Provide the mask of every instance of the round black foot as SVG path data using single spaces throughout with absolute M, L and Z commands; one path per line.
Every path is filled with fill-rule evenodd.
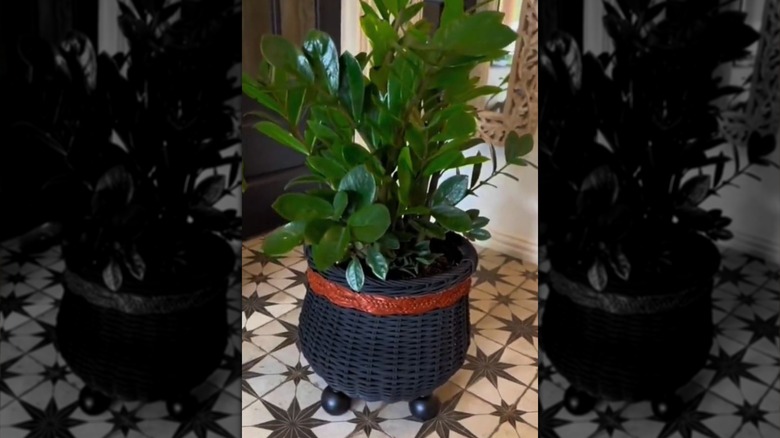
M 328 414 L 336 416 L 346 413 L 351 408 L 351 399 L 343 393 L 335 391 L 329 386 L 322 391 L 321 399 L 322 407 Z
M 439 401 L 435 396 L 431 395 L 430 396 L 422 397 L 409 402 L 409 408 L 412 416 L 419 420 L 424 421 L 432 419 L 439 413 L 440 405 Z
M 657 399 L 652 401 L 652 409 L 655 416 L 664 421 L 668 421 L 676 419 L 680 414 L 682 412 L 683 406 L 682 400 L 676 395 L 672 395 Z
M 565 391 L 564 398 L 564 404 L 567 411 L 574 415 L 584 415 L 593 409 L 596 403 L 596 399 L 590 395 L 571 386 Z
M 86 386 L 80 391 L 79 400 L 79 406 L 87 415 L 98 415 L 106 411 L 109 407 L 111 403 L 111 399 L 99 392 L 91 389 Z
M 180 421 L 185 420 L 191 417 L 197 408 L 197 400 L 192 395 L 188 394 L 183 396 L 167 400 L 166 403 L 167 410 L 171 418 Z

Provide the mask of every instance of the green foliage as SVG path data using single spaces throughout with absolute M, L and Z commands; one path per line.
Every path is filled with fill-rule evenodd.
M 446 1 L 441 27 L 432 33 L 430 23 L 410 21 L 420 10 L 421 4 L 408 5 L 408 0 L 378 0 L 376 10 L 364 2 L 361 25 L 373 48 L 370 53 L 338 55 L 331 39 L 320 31 L 311 31 L 300 49 L 276 36 L 265 36 L 261 44 L 265 57 L 257 77 L 243 77 L 243 92 L 266 108 L 256 129 L 279 143 L 305 156 L 311 174 L 291 182 L 289 186 L 305 183 L 316 185 L 305 194 L 284 194 L 272 207 L 290 223 L 267 238 L 264 251 L 279 256 L 301 242 L 311 246 L 316 269 L 325 270 L 336 264 L 345 267 L 347 280 L 354 290 L 362 289 L 368 269 L 379 280 L 396 271 L 418 276 L 441 255 L 431 251 L 431 240 L 444 238 L 448 232 L 461 233 L 471 240 L 484 240 L 491 236 L 484 228 L 489 221 L 477 212 L 458 209 L 457 204 L 491 179 L 503 173 L 510 165 L 527 165 L 525 158 L 533 148 L 533 139 L 512 133 L 508 141 L 504 167 L 495 166 L 485 180 L 480 179 L 486 157 L 467 153 L 482 142 L 477 137 L 477 109 L 465 102 L 479 96 L 501 92 L 499 87 L 478 87 L 470 74 L 476 66 L 505 56 L 504 48 L 516 39 L 516 33 L 502 23 L 503 15 L 495 12 L 465 13 L 462 0 Z M 445 176 L 461 168 L 471 169 L 471 178 L 465 175 Z M 307 118 L 299 124 L 299 115 Z
M 774 139 L 762 138 L 748 131 L 744 143 L 729 137 L 721 125 L 739 117 L 740 109 L 723 103 L 723 96 L 734 102 L 746 88 L 726 84 L 718 77 L 721 66 L 743 59 L 759 34 L 746 22 L 744 13 L 726 9 L 718 0 L 688 2 L 656 1 L 606 3 L 605 26 L 616 45 L 611 53 L 582 54 L 572 38 L 561 33 L 540 47 L 541 81 L 545 81 L 545 99 L 541 105 L 540 160 L 545 169 L 540 180 L 546 195 L 540 199 L 540 220 L 545 226 L 551 259 L 572 270 L 567 273 L 586 280 L 597 290 L 603 290 L 611 281 L 667 281 L 680 270 L 691 270 L 697 260 L 672 259 L 681 252 L 681 236 L 700 234 L 712 240 L 730 239 L 729 220 L 719 209 L 706 210 L 702 203 L 741 176 L 750 176 L 748 168 L 771 164 L 767 157 L 774 149 Z M 515 138 L 506 148 L 507 160 L 522 164 L 521 154 L 531 146 Z

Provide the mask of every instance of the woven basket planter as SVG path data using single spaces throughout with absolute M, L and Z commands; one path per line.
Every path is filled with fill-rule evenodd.
M 57 319 L 57 347 L 72 371 L 82 379 L 88 387 L 112 399 L 149 401 L 180 398 L 206 379 L 221 362 L 227 342 L 226 290 L 228 282 L 226 274 L 196 282 L 182 282 L 181 286 L 146 284 L 126 285 L 117 292 L 109 291 L 97 281 L 68 269 L 65 274 L 65 289 Z
M 300 348 L 314 371 L 334 389 L 354 399 L 391 402 L 414 399 L 431 395 L 435 389 L 444 384 L 464 363 L 470 340 L 470 327 L 468 294 L 471 284 L 471 277 L 477 268 L 477 254 L 470 242 L 458 236 L 452 236 L 450 240 L 461 258 L 449 272 L 419 279 L 381 281 L 368 277 L 361 293 L 350 292 L 342 269 L 333 268 L 323 273 L 314 270 L 310 252 L 306 251 L 309 262 L 309 282 L 300 317 L 299 328 Z
M 609 400 L 660 400 L 668 397 L 685 384 L 704 366 L 712 343 L 712 274 L 695 284 L 683 287 L 671 283 L 663 294 L 644 295 L 610 286 L 601 293 L 582 283 L 569 278 L 553 268 L 550 273 L 550 293 L 546 302 L 540 334 L 541 346 L 556 369 L 576 388 L 598 399 Z M 703 253 L 717 249 L 710 243 Z

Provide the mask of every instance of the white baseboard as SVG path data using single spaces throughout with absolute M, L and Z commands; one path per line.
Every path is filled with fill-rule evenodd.
M 720 242 L 720 246 L 761 258 L 770 263 L 780 264 L 780 243 L 772 242 L 768 237 L 757 236 L 742 232 L 737 231 L 731 240 Z
M 492 237 L 486 241 L 478 242 L 481 246 L 518 258 L 529 263 L 538 264 L 538 244 L 515 235 L 507 234 L 491 230 Z

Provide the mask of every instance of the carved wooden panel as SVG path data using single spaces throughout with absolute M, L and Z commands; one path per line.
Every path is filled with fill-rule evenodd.
M 512 131 L 516 131 L 519 135 L 534 134 L 538 123 L 538 0 L 523 0 L 520 23 L 518 31 L 518 39 L 515 49 L 508 85 L 507 98 L 502 112 L 496 112 L 485 110 L 479 112 L 480 126 L 480 135 L 487 142 L 496 146 L 503 146 L 507 134 Z

